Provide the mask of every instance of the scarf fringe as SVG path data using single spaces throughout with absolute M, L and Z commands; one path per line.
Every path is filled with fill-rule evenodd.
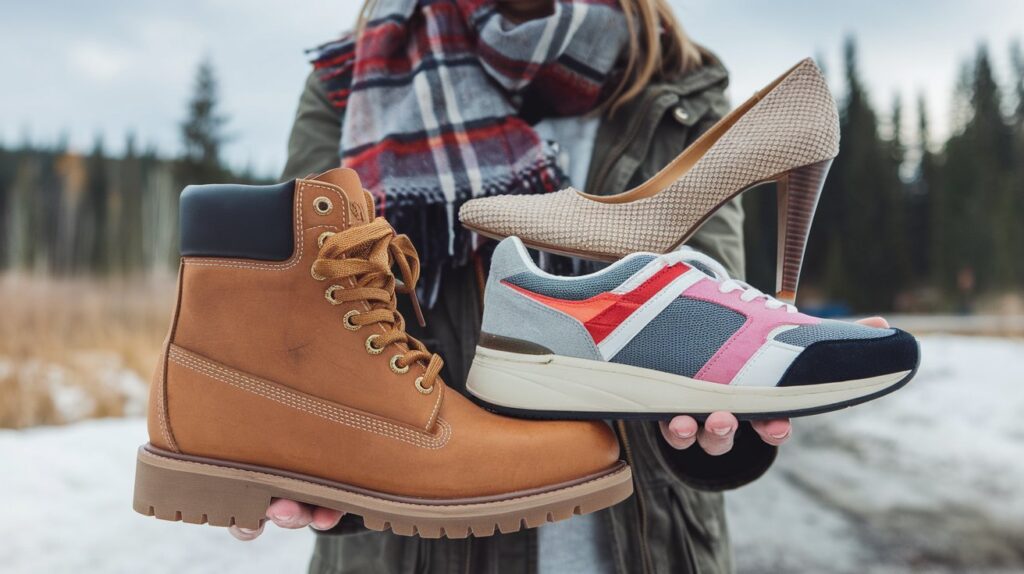
M 546 151 L 534 162 L 503 179 L 504 185 L 492 185 L 475 197 L 467 192 L 457 193 L 457 199 L 450 203 L 440 191 L 435 189 L 415 189 L 387 190 L 385 197 L 375 197 L 380 215 L 386 218 L 398 232 L 408 235 L 419 252 L 424 286 L 428 291 L 420 294 L 428 306 L 432 307 L 436 295 L 430 287 L 438 284 L 440 275 L 447 268 L 460 267 L 469 263 L 474 249 L 473 233 L 461 226 L 458 220 L 458 212 L 463 204 L 473 198 L 499 195 L 548 193 L 568 186 L 568 179 L 559 167 L 554 152 Z

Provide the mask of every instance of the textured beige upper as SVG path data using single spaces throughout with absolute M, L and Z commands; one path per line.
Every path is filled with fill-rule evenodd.
M 792 169 L 833 158 L 838 153 L 839 133 L 837 108 L 824 78 L 814 62 L 808 59 L 799 64 L 728 129 L 693 166 L 667 187 L 652 195 L 627 202 L 611 203 L 594 200 L 572 188 L 545 195 L 509 195 L 471 200 L 460 209 L 460 218 L 463 223 L 490 235 L 501 237 L 516 235 L 525 241 L 563 251 L 588 253 L 613 258 L 637 251 L 666 252 L 693 233 L 702 221 L 724 201 L 755 183 L 767 180 Z

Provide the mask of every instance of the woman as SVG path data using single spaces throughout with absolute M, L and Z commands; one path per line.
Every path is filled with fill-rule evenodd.
M 714 56 L 687 38 L 664 0 L 566 0 L 474 1 L 372 0 L 364 6 L 356 34 L 320 50 L 302 96 L 290 140 L 285 178 L 301 177 L 343 164 L 356 169 L 398 231 L 410 235 L 423 255 L 428 290 L 425 329 L 409 331 L 445 358 L 444 380 L 457 389 L 463 386 L 478 336 L 484 252 L 451 216 L 465 199 L 482 194 L 551 191 L 569 183 L 595 194 L 617 194 L 649 178 L 726 113 L 727 72 Z M 400 572 L 415 571 L 504 572 L 684 572 L 732 570 L 721 491 L 751 482 L 766 470 L 791 431 L 787 419 L 741 425 L 733 415 L 719 411 L 700 424 L 686 415 L 661 424 L 617 422 L 616 428 L 636 478 L 636 496 L 607 511 L 512 534 L 479 539 L 429 540 L 368 531 L 336 512 L 278 499 L 269 508 L 267 517 L 283 528 L 310 526 L 320 531 L 311 572 Z M 724 263 L 732 276 L 743 276 L 742 209 L 735 201 L 716 212 L 690 243 Z M 585 270 L 590 264 L 560 260 L 548 264 Z M 260 532 L 232 530 L 239 539 L 254 539 Z

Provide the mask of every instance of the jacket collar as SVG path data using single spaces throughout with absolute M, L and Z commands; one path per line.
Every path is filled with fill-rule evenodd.
M 703 91 L 714 86 L 719 86 L 723 90 L 728 84 L 729 75 L 726 68 L 720 62 L 717 57 L 712 56 L 712 61 L 698 68 L 685 73 L 675 78 L 659 82 L 664 88 L 683 96 Z

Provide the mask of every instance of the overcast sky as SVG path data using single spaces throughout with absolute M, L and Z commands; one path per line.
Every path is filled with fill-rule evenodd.
M 74 148 L 87 150 L 98 133 L 113 151 L 119 150 L 127 132 L 133 130 L 141 141 L 169 154 L 178 150 L 178 125 L 184 113 L 196 65 L 206 55 L 212 59 L 220 80 L 223 110 L 229 117 L 233 139 L 226 152 L 233 166 L 250 165 L 260 173 L 275 176 L 283 166 L 287 136 L 299 93 L 309 68 L 304 50 L 336 37 L 354 21 L 358 0 L 110 0 L 100 3 L 42 0 L 0 0 L 0 66 L 4 79 L 0 93 L 0 141 L 13 144 L 28 134 L 34 142 L 53 142 L 64 132 Z M 926 93 L 935 132 L 944 136 L 950 114 L 950 95 L 959 64 L 972 55 L 980 42 L 988 43 L 1002 79 L 1009 77 L 1007 50 L 1012 38 L 1024 38 L 1024 2 L 1017 0 L 945 0 L 826 2 L 807 0 L 671 0 L 690 35 L 716 52 L 731 70 L 733 101 L 741 101 L 804 56 L 823 56 L 835 89 L 843 87 L 839 77 L 843 36 L 853 33 L 859 41 L 861 68 L 875 105 L 888 110 L 895 94 L 902 94 L 909 114 L 919 92 Z

